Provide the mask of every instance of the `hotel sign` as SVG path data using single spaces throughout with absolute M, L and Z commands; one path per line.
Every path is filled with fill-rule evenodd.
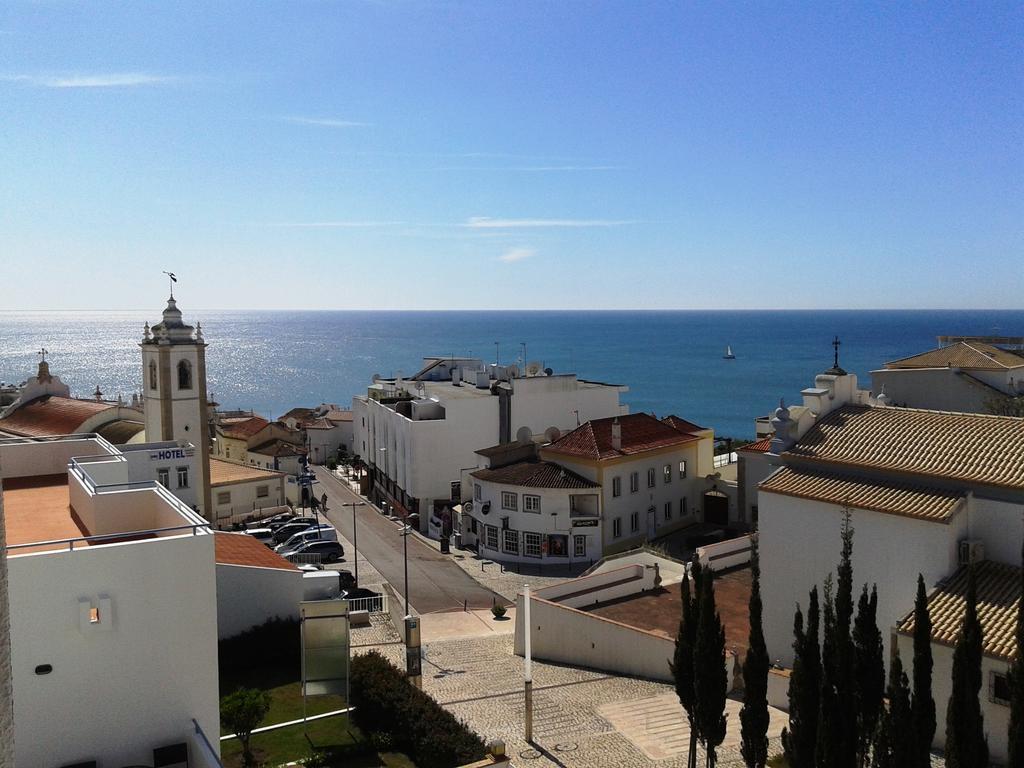
M 195 449 L 191 447 L 187 448 L 180 448 L 164 449 L 150 453 L 149 457 L 150 461 L 170 461 L 190 458 L 195 455 Z
M 596 517 L 593 519 L 575 520 L 572 524 L 574 528 L 581 527 L 598 527 L 599 521 Z

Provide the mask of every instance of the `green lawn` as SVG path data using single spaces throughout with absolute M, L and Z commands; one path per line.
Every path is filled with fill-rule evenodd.
M 402 754 L 376 753 L 361 732 L 350 723 L 346 714 L 334 717 L 255 735 L 250 743 L 259 765 L 274 766 L 308 757 L 314 749 L 337 753 L 333 765 L 357 768 L 414 768 L 414 764 Z M 239 687 L 257 688 L 269 692 L 271 697 L 270 711 L 260 726 L 300 719 L 304 715 L 300 684 L 293 673 L 283 672 L 278 667 L 258 667 L 241 672 L 222 675 L 221 695 L 227 695 Z M 344 708 L 344 700 L 336 696 L 310 697 L 307 702 L 307 716 Z M 229 768 L 241 766 L 241 747 L 237 739 L 221 742 L 223 762 Z

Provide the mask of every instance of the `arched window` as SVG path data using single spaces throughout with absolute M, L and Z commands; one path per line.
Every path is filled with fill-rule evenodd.
M 192 389 L 192 371 L 190 363 L 185 360 L 181 360 L 178 365 L 178 388 L 182 390 Z
M 157 389 L 157 365 L 155 361 L 151 361 L 149 364 L 149 385 L 150 389 L 155 390 Z

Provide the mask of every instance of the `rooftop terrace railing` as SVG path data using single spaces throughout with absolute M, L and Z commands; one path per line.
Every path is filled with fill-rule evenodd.
M 186 525 L 129 531 L 108 534 L 49 540 L 18 544 L 8 544 L 5 549 L 9 554 L 18 550 L 45 547 L 47 552 L 68 550 L 75 551 L 75 545 L 92 545 L 107 542 L 115 542 L 142 536 L 190 531 L 192 535 L 198 535 L 200 529 L 209 530 L 209 523 L 205 522 L 201 524 L 195 523 Z

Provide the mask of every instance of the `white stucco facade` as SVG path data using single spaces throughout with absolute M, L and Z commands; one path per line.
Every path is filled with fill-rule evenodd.
M 223 638 L 231 637 L 276 617 L 283 619 L 297 619 L 299 614 L 299 604 L 304 598 L 304 585 L 301 571 L 218 563 L 216 567 L 216 585 L 218 637 Z

